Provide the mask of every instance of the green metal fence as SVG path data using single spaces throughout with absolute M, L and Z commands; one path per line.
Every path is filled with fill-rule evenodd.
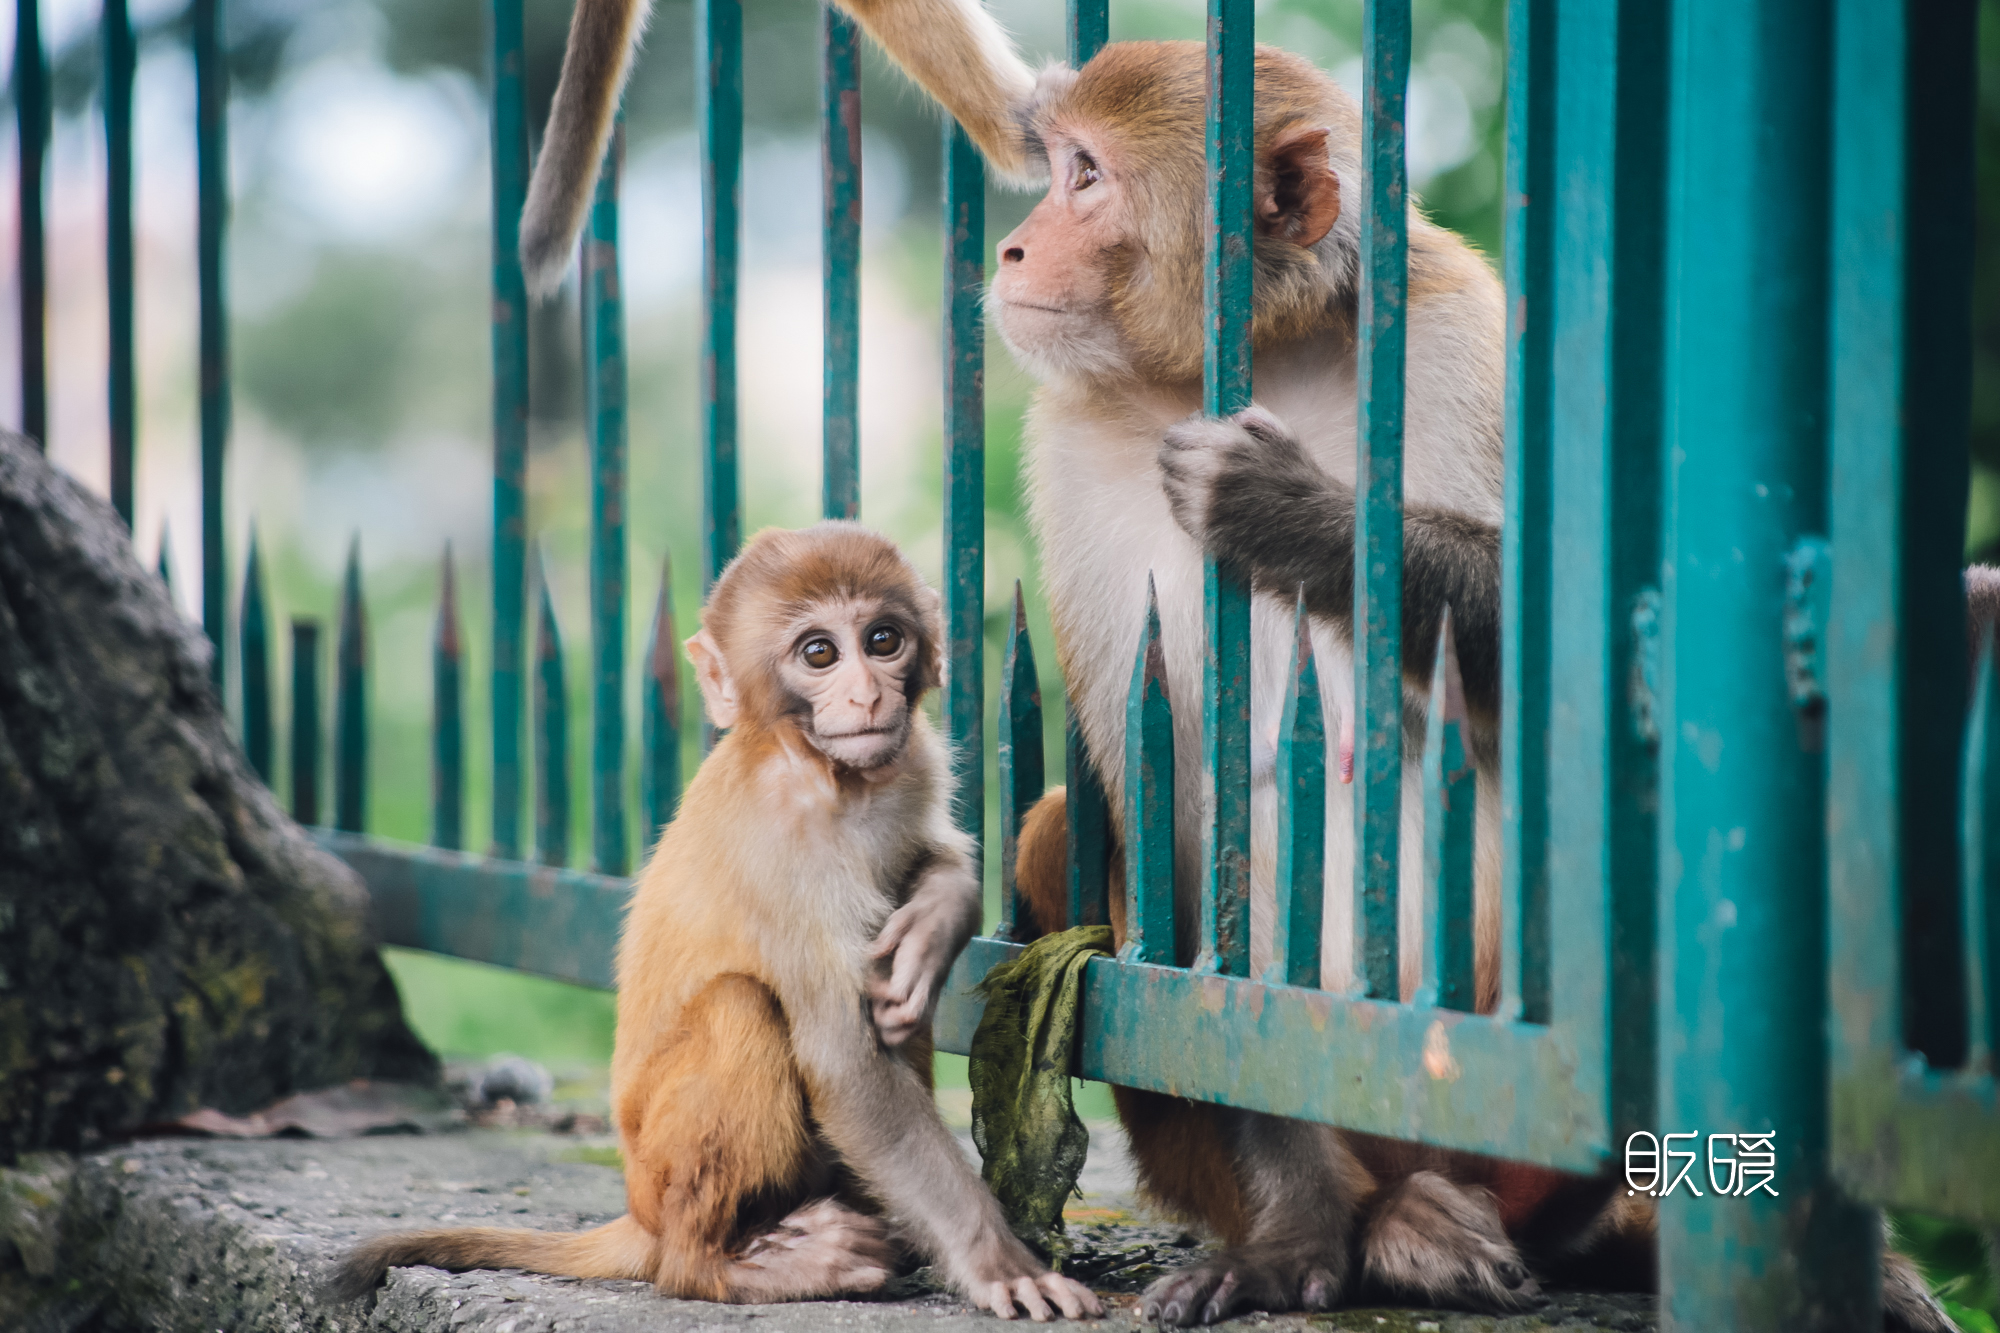
M 1077 1072 L 1092 1078 L 1582 1172 L 1618 1171 L 1629 1134 L 1759 1134 L 1774 1142 L 1777 1194 L 1662 1199 L 1664 1309 L 1679 1329 L 1874 1326 L 1874 1203 L 2000 1223 L 2000 675 L 1986 657 L 1968 732 L 1958 569 L 1965 495 L 1973 6 L 1861 0 L 1509 0 L 1504 265 L 1508 298 L 1502 741 L 1502 991 L 1496 1013 L 1472 1013 L 1472 779 L 1450 633 L 1435 672 L 1424 755 L 1425 845 L 1399 847 L 1403 741 L 1400 635 L 1409 0 L 1365 4 L 1355 639 L 1355 990 L 1320 988 L 1327 724 L 1303 624 L 1280 731 L 1276 941 L 1267 973 L 1249 976 L 1249 591 L 1230 569 L 1207 568 L 1203 698 L 1167 698 L 1157 611 L 1137 626 L 1124 762 L 1125 883 L 1107 882 L 1109 811 L 1073 720 L 1069 728 L 1071 922 L 1105 921 L 1111 892 L 1127 894 L 1127 945 L 1089 967 Z M 292 811 L 321 825 L 322 701 L 333 695 L 331 845 L 363 874 L 388 941 L 605 987 L 627 885 L 626 374 L 618 269 L 618 136 L 601 176 L 581 254 L 590 471 L 590 873 L 570 869 L 566 659 L 526 514 L 527 301 L 515 249 L 529 166 L 520 0 L 491 3 L 493 250 L 492 849 L 465 854 L 463 664 L 449 551 L 435 639 L 434 849 L 392 845 L 366 834 L 366 615 L 358 545 L 342 586 L 332 690 L 322 690 L 319 623 L 290 627 Z M 961 129 L 944 127 L 946 729 L 961 755 L 956 816 L 1002 856 L 1001 924 L 966 950 L 937 1023 L 941 1048 L 964 1052 L 978 1015 L 970 984 L 1017 949 L 1013 865 L 1020 820 L 1043 786 L 1042 700 L 1018 591 L 998 690 L 999 829 L 983 828 L 983 165 Z M 742 134 L 742 0 L 697 0 L 695 21 L 704 218 L 702 373 L 704 577 L 712 580 L 741 540 L 735 347 Z M 1250 401 L 1251 2 L 1210 0 L 1206 410 L 1228 414 Z M 830 9 L 822 22 L 826 513 L 858 515 L 859 51 L 854 25 Z M 191 3 L 199 82 L 203 624 L 219 646 L 227 607 L 221 497 L 229 397 L 222 271 L 225 194 L 219 0 Z M 114 503 L 132 513 L 130 35 L 123 0 L 105 4 Z M 40 189 L 48 110 L 35 0 L 19 0 L 15 84 L 21 139 L 22 404 L 29 433 L 44 430 Z M 676 628 L 664 570 L 650 630 L 639 645 L 641 819 L 656 829 L 677 799 L 681 745 Z M 1175 966 L 1172 708 L 1201 708 L 1206 792 L 1198 957 Z M 260 773 L 272 770 L 268 619 L 254 544 L 241 591 L 242 736 Z M 1425 961 L 1414 1004 L 1399 1002 L 1398 863 L 1423 857 Z M 1107 40 L 1103 0 L 1069 0 L 1069 60 L 1082 64 Z

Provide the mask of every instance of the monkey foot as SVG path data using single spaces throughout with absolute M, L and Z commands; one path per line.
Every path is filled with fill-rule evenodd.
M 1278 1311 L 1331 1309 L 1341 1295 L 1346 1258 L 1318 1244 L 1263 1242 L 1225 1251 L 1211 1259 L 1158 1279 L 1142 1295 L 1142 1309 L 1145 1319 L 1166 1326 L 1213 1324 L 1246 1310 Z
M 752 1239 L 731 1266 L 729 1278 L 735 1300 L 786 1300 L 878 1290 L 894 1275 L 898 1253 L 887 1226 L 878 1218 L 858 1213 L 826 1198 L 796 1209 L 771 1230 Z
M 1363 1238 L 1363 1277 L 1369 1288 L 1393 1299 L 1496 1312 L 1525 1310 L 1542 1302 L 1542 1292 L 1504 1230 L 1491 1196 L 1484 1191 L 1461 1188 L 1436 1172 L 1423 1171 L 1408 1176 L 1379 1204 Z

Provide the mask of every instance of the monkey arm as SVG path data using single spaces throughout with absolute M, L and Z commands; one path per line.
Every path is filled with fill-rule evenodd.
M 1039 174 L 1031 161 L 1021 113 L 1034 93 L 1035 77 L 1003 30 L 978 0 L 836 0 L 910 77 L 954 116 L 997 171 L 1018 184 L 1028 184 Z
M 1255 408 L 1225 420 L 1192 416 L 1168 430 L 1159 457 L 1164 487 L 1178 522 L 1207 552 L 1248 569 L 1256 590 L 1287 598 L 1303 590 L 1307 609 L 1351 642 L 1355 559 L 1356 496 L 1352 487 L 1325 473 L 1276 419 Z M 1403 667 L 1406 681 L 1427 688 L 1442 614 L 1450 607 L 1468 705 L 1491 719 L 1498 714 L 1500 591 L 1498 528 L 1450 510 L 1414 504 L 1404 514 Z
M 873 968 L 866 989 L 879 1038 L 889 1047 L 898 1047 L 931 1023 L 944 979 L 960 951 L 978 929 L 983 905 L 980 887 L 968 857 L 956 848 L 938 850 L 926 861 L 906 902 L 893 913 L 868 952 Z

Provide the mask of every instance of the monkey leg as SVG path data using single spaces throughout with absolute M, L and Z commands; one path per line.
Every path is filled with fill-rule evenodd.
M 1541 1301 L 1541 1291 L 1506 1232 L 1493 1196 L 1482 1188 L 1461 1186 L 1435 1171 L 1418 1171 L 1403 1178 L 1377 1203 L 1362 1241 L 1363 1280 L 1368 1289 L 1393 1300 L 1495 1311 L 1526 1309 Z
M 1324 1310 L 1344 1300 L 1352 1287 L 1352 1253 L 1362 1201 L 1372 1186 L 1367 1174 L 1331 1128 L 1257 1113 L 1203 1106 L 1213 1127 L 1208 1140 L 1182 1126 L 1156 1125 L 1133 1135 L 1135 1154 L 1142 1163 L 1155 1162 L 1177 1137 L 1186 1159 L 1173 1180 L 1148 1179 L 1149 1188 L 1164 1188 L 1172 1207 L 1175 1188 L 1186 1191 L 1180 1206 L 1220 1230 L 1229 1248 L 1209 1259 L 1159 1279 L 1142 1296 L 1144 1316 L 1165 1325 L 1211 1324 L 1245 1310 Z M 1229 1176 L 1227 1185 L 1214 1178 L 1217 1172 Z
M 626 1147 L 628 1208 L 657 1241 L 656 1285 L 667 1295 L 722 1301 L 776 1301 L 874 1290 L 894 1271 L 894 1250 L 884 1223 L 827 1199 L 806 1200 L 830 1181 L 827 1161 L 816 1142 L 784 1012 L 773 992 L 753 977 L 727 973 L 710 981 L 679 1014 L 679 1024 L 632 1078 L 645 1100 L 620 1120 Z M 762 1224 L 778 1211 L 787 1214 L 767 1231 Z
M 1063 929 L 1068 912 L 1068 867 L 1065 786 L 1050 787 L 1025 815 L 1017 845 L 1016 868 L 1016 889 L 1030 920 L 1015 922 L 1015 937 L 1026 941 Z

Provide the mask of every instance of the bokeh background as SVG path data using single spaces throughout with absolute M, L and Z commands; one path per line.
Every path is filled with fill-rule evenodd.
M 456 551 L 468 663 L 468 847 L 486 846 L 489 443 L 487 156 L 483 0 L 228 0 L 232 220 L 228 247 L 236 406 L 227 473 L 232 588 L 254 525 L 264 555 L 274 618 L 334 615 L 336 583 L 351 540 L 360 540 L 371 629 L 370 831 L 398 839 L 428 838 L 431 631 L 444 544 Z M 689 0 L 660 0 L 627 99 L 628 148 L 621 220 L 630 377 L 632 662 L 668 561 L 683 635 L 699 606 L 697 380 L 700 213 Z M 741 358 L 742 450 L 747 529 L 812 521 L 820 498 L 820 335 L 816 6 L 808 0 L 747 0 Z M 938 113 L 870 48 L 863 83 L 862 512 L 936 576 L 940 559 Z M 193 84 L 183 0 L 132 0 L 142 48 L 137 83 L 139 414 L 136 543 L 149 564 L 163 550 L 185 610 L 199 614 L 195 342 Z M 43 0 L 56 106 L 49 188 L 51 456 L 100 492 L 108 487 L 103 158 L 96 0 Z M 1496 257 L 1499 249 L 1503 0 L 1417 0 L 1410 111 L 1412 181 L 1430 212 Z M 546 553 L 570 660 L 576 855 L 586 850 L 586 484 L 575 286 L 533 313 L 530 524 Z M 414 1022 L 433 1046 L 456 1056 L 518 1050 L 588 1082 L 609 1058 L 612 1013 L 607 995 L 401 952 L 392 958 Z M 1980 214 L 1970 556 L 2000 549 L 2000 0 L 1981 0 Z M 1016 579 L 1023 583 L 1044 672 L 1051 781 L 1061 773 L 1060 691 L 1017 480 L 1021 418 L 1031 385 L 995 337 L 987 341 L 989 688 Z M 1305 54 L 1358 90 L 1359 0 L 1262 0 L 1258 36 Z M 529 122 L 540 128 L 559 67 L 568 0 L 527 0 Z M 1908 1224 L 1967 1309 L 2000 1307 L 1965 1233 Z M 1200 0 L 1117 0 L 1111 36 L 1201 38 Z M 1060 58 L 1062 6 L 1052 0 L 995 0 L 992 7 L 1033 58 Z M 0 368 L 17 365 L 16 273 L 0 293 Z M 987 237 L 997 241 L 1033 203 L 1032 195 L 990 194 Z M 18 420 L 18 383 L 0 374 L 0 420 Z M 13 179 L 15 141 L 0 135 L 0 172 Z M 0 253 L 13 253 L 15 216 L 0 216 Z M 288 716 L 283 658 L 275 672 L 277 717 Z

